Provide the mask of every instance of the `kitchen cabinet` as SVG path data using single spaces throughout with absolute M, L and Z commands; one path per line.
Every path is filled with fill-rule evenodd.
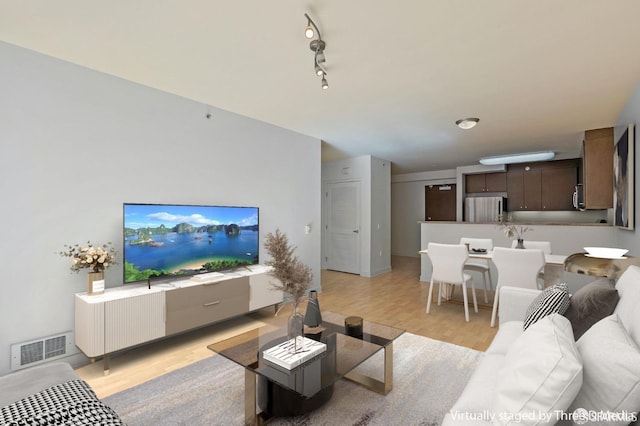
M 466 193 L 502 192 L 507 192 L 507 173 L 503 172 L 499 172 L 497 173 L 475 174 L 469 174 L 465 176 L 465 189 Z
M 510 167 L 507 173 L 507 211 L 536 210 L 541 210 L 542 202 L 542 173 L 541 169 L 528 166 L 519 166 L 515 167 Z
M 507 207 L 509 211 L 544 211 L 573 210 L 572 197 L 578 177 L 578 160 L 568 160 L 523 164 L 510 165 L 507 174 Z
M 569 161 L 565 162 L 557 161 L 556 167 L 549 167 L 542 170 L 542 210 L 574 210 L 572 199 L 578 177 L 578 165 L 577 161 Z
M 582 150 L 582 165 L 581 182 L 584 188 L 584 209 L 605 209 L 613 207 L 613 153 L 614 149 L 613 128 L 605 128 L 585 131 Z

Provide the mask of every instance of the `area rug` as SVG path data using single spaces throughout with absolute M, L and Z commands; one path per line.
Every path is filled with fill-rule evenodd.
M 405 332 L 394 342 L 394 388 L 387 396 L 377 394 L 347 380 L 342 380 L 336 383 L 333 396 L 329 402 L 319 409 L 304 416 L 274 419 L 269 425 L 438 425 L 458 397 L 483 354 L 477 351 Z M 244 369 L 221 356 L 213 356 L 102 400 L 116 411 L 129 426 L 158 425 L 244 425 Z M 357 371 L 382 379 L 383 356 L 381 351 L 358 367 Z

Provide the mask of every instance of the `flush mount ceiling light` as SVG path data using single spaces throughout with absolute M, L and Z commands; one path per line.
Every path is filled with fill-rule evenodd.
M 479 121 L 479 118 L 466 118 L 464 119 L 460 119 L 455 122 L 458 127 L 465 130 L 470 129 L 476 126 Z
M 305 29 L 305 37 L 312 40 L 309 46 L 314 53 L 314 70 L 317 76 L 322 77 L 321 84 L 322 89 L 326 90 L 329 86 L 326 77 L 327 73 L 324 67 L 326 60 L 324 53 L 326 47 L 326 43 L 322 39 L 318 28 L 313 20 L 305 13 L 308 23 Z M 313 39 L 316 36 L 318 38 Z
M 555 157 L 555 153 L 551 151 L 544 151 L 542 152 L 525 153 L 519 154 L 507 155 L 490 157 L 486 157 L 479 160 L 480 163 L 484 165 L 496 165 L 517 163 L 528 162 L 545 161 L 553 159 Z

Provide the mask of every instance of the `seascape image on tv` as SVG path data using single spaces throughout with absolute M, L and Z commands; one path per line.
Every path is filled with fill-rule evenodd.
M 234 268 L 258 263 L 259 241 L 259 209 L 254 207 L 191 206 L 179 205 L 124 204 L 124 245 L 123 250 L 125 283 L 144 280 L 155 277 L 187 275 Z

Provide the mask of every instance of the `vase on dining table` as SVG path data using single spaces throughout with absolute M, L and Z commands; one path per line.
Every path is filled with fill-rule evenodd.
M 524 242 L 525 241 L 521 238 L 518 238 L 517 241 L 517 243 L 515 247 L 517 249 L 525 249 Z

